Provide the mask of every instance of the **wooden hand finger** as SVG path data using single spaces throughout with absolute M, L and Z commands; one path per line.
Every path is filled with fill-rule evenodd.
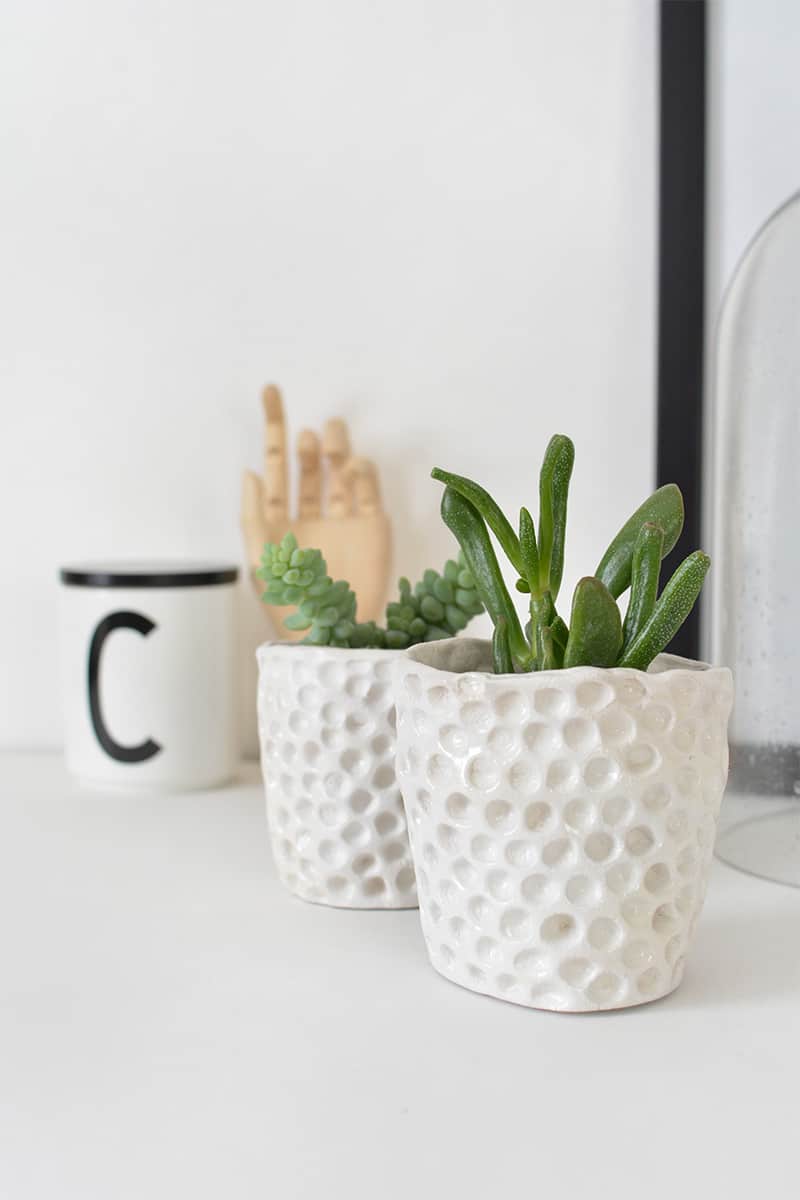
M 354 512 L 358 515 L 374 515 L 382 511 L 380 488 L 378 473 L 374 462 L 365 458 L 352 458 L 346 465 L 344 471 L 345 479 L 349 482 L 352 493 Z
M 320 442 L 318 436 L 312 430 L 304 430 L 298 435 L 297 452 L 299 464 L 299 493 L 298 514 L 300 518 L 315 518 L 321 515 L 321 494 L 322 480 L 320 450 Z
M 264 510 L 263 489 L 261 480 L 254 472 L 246 471 L 243 475 L 241 501 L 240 520 L 248 562 L 253 569 L 259 564 L 266 539 L 264 525 Z
M 261 394 L 265 420 L 265 435 L 263 505 L 263 511 L 269 528 L 282 528 L 281 536 L 288 526 L 288 472 L 285 419 L 281 393 L 275 385 L 268 385 Z
M 349 515 L 351 510 L 351 495 L 344 469 L 350 455 L 350 445 L 347 427 L 344 421 L 339 418 L 333 418 L 327 422 L 323 433 L 322 450 L 328 464 L 328 516 L 336 518 Z

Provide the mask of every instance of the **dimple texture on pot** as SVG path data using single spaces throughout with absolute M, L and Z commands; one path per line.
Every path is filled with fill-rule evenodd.
M 587 668 L 513 676 L 489 675 L 489 644 L 459 638 L 414 648 L 394 664 L 398 727 L 397 768 L 406 807 L 417 876 L 422 927 L 432 964 L 445 977 L 473 990 L 532 1007 L 568 1011 L 612 1009 L 641 1003 L 669 993 L 680 983 L 690 939 L 705 896 L 719 807 L 728 773 L 727 723 L 732 701 L 731 672 L 661 655 L 649 672 Z
M 336 649 L 303 645 L 269 644 L 259 648 L 258 714 L 262 768 L 272 849 L 280 879 L 288 889 L 305 900 L 352 908 L 415 908 L 417 897 L 403 805 L 395 774 L 395 714 L 391 684 L 391 665 L 398 652 Z

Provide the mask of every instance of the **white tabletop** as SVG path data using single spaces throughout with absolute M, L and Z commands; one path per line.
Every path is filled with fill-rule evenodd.
M 756 880 L 717 863 L 683 987 L 664 1001 L 615 1014 L 570 1016 L 535 1012 L 474 995 L 439 978 L 427 964 L 416 912 L 348 912 L 303 904 L 280 889 L 270 860 L 258 770 L 248 766 L 239 785 L 223 791 L 156 798 L 82 791 L 66 780 L 59 757 L 29 755 L 0 758 L 0 1195 L 6 1200 L 214 1200 L 534 1198 L 545 1200 L 633 1200 L 797 1197 L 800 1190 L 800 891 Z

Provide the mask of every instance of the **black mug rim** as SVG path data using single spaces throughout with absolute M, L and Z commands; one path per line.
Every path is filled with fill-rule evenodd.
M 235 583 L 239 576 L 239 568 L 235 566 L 196 562 L 177 563 L 169 562 L 160 567 L 157 562 L 127 565 L 123 562 L 116 563 L 75 565 L 59 568 L 59 580 L 63 585 L 96 588 L 178 588 L 201 587 Z

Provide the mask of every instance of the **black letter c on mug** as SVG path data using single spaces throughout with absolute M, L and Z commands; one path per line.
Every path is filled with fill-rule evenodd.
M 116 741 L 108 731 L 102 715 L 99 693 L 99 671 L 101 654 L 106 639 L 114 630 L 122 628 L 131 629 L 146 637 L 156 626 L 150 619 L 139 613 L 131 611 L 117 611 L 103 618 L 96 627 L 91 641 L 88 663 L 88 692 L 91 721 L 96 736 L 104 751 L 112 758 L 120 762 L 133 763 L 146 761 L 159 753 L 162 747 L 150 738 L 137 745 L 125 746 Z

